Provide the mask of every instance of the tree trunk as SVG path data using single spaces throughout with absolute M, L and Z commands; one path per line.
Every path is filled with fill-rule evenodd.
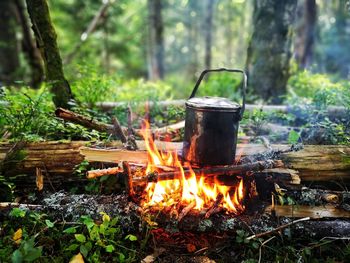
M 313 52 L 313 48 L 315 36 L 315 30 L 317 19 L 317 9 L 315 0 L 304 0 L 298 7 L 298 17 L 302 17 L 301 21 L 297 25 L 296 29 L 295 54 L 295 58 L 299 65 L 299 67 L 304 69 L 310 66 L 312 58 Z
M 212 23 L 213 17 L 213 12 L 214 0 L 207 0 L 206 10 L 205 25 L 204 31 L 205 33 L 205 67 L 206 69 L 210 69 L 211 67 L 212 58 L 211 54 L 212 42 L 212 35 L 213 21 Z
M 15 0 L 15 3 L 17 10 L 21 26 L 23 34 L 22 45 L 24 53 L 25 52 L 31 71 L 31 80 L 30 85 L 34 88 L 39 88 L 42 81 L 44 77 L 44 70 L 42 60 L 39 49 L 38 49 L 32 36 L 26 11 L 23 0 Z
M 163 31 L 162 8 L 162 0 L 148 0 L 148 4 L 149 34 L 149 78 L 152 80 L 156 80 L 163 79 L 164 75 L 164 46 Z
M 286 84 L 289 77 L 289 66 L 291 54 L 291 47 L 292 25 L 297 4 L 297 0 L 273 1 L 275 0 L 255 0 L 254 4 L 253 23 L 254 27 L 252 37 L 249 44 L 246 64 L 246 68 L 249 75 L 249 86 L 253 93 L 258 95 L 264 100 L 278 104 L 282 101 L 282 97 L 286 92 Z
M 54 95 L 53 100 L 56 106 L 61 107 L 69 108 L 69 102 L 72 98 L 71 90 L 68 82 L 64 76 L 62 62 L 57 43 L 57 36 L 51 20 L 47 0 L 26 0 L 27 6 L 36 40 L 38 46 L 40 50 L 44 63 L 46 76 L 46 80 L 51 84 L 51 91 Z
M 16 79 L 16 72 L 19 68 L 20 64 L 19 59 L 19 47 L 17 42 L 16 33 L 16 26 L 15 7 L 13 1 L 6 0 L 4 1 L 0 1 L 0 65 L 0 86 L 5 85 L 12 85 Z

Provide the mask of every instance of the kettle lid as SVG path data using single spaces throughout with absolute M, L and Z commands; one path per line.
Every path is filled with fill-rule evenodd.
M 197 109 L 208 110 L 212 110 L 230 112 L 236 112 L 240 111 L 241 107 L 238 103 L 233 102 L 226 98 L 218 97 L 204 96 L 206 97 L 193 97 L 186 101 L 186 106 L 192 108 Z

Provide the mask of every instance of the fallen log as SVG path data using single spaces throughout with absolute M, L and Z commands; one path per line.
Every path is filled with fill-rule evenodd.
M 333 205 L 318 206 L 298 205 L 277 205 L 273 206 L 268 206 L 265 210 L 265 212 L 269 213 L 273 212 L 276 216 L 282 217 L 297 218 L 309 217 L 313 219 L 328 218 L 350 218 L 350 211 L 346 211 L 342 209 L 337 208 Z
M 4 164 L 4 160 L 15 143 L 0 142 L 0 165 L 4 171 L 5 176 L 9 177 L 21 174 L 26 176 L 16 178 L 16 182 L 24 185 L 35 184 L 35 172 L 36 168 L 40 168 L 44 175 L 44 185 L 48 183 L 48 175 L 54 185 L 60 185 L 65 182 L 76 182 L 84 179 L 73 175 L 74 167 L 79 164 L 84 160 L 91 162 L 110 163 L 114 165 L 121 161 L 125 161 L 139 163 L 145 163 L 147 160 L 147 154 L 145 151 L 145 145 L 143 141 L 136 141 L 139 151 L 131 151 L 116 149 L 122 147 L 122 142 L 114 142 L 104 147 L 111 147 L 114 149 L 101 149 L 86 147 L 91 142 L 77 141 L 50 141 L 48 142 L 26 143 L 17 152 L 10 161 Z M 345 186 L 350 184 L 350 148 L 345 146 L 325 145 L 310 145 L 304 146 L 303 150 L 295 152 L 284 152 L 291 148 L 289 145 L 271 145 L 274 152 L 282 152 L 279 157 L 287 167 L 298 172 L 302 184 L 314 185 L 322 183 L 327 185 L 338 186 L 339 183 Z M 276 157 L 270 157 L 265 146 L 261 144 L 239 144 L 237 147 L 237 158 L 243 158 L 249 156 L 252 162 L 266 158 L 266 156 L 272 159 Z M 157 148 L 160 150 L 172 149 L 181 152 L 182 147 L 182 143 L 171 143 L 156 141 Z M 266 171 L 271 175 L 292 174 L 289 170 L 282 170 Z M 256 158 L 252 156 L 260 155 Z

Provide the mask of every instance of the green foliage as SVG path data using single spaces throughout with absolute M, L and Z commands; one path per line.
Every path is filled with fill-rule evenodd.
M 241 104 L 242 99 L 241 90 L 240 91 L 242 78 L 240 74 L 236 73 L 222 72 L 214 72 L 208 74 L 208 80 L 202 82 L 197 92 L 198 96 L 216 96 L 228 98 Z
M 171 87 L 163 82 L 156 82 L 146 81 L 142 79 L 133 79 L 125 80 L 119 76 L 108 75 L 97 72 L 92 66 L 80 66 L 79 76 L 72 84 L 71 86 L 75 97 L 79 102 L 84 103 L 91 108 L 95 106 L 97 102 L 109 101 L 116 102 L 121 101 L 125 102 L 129 101 L 131 102 L 146 101 L 163 100 L 171 98 Z
M 319 108 L 323 108 L 329 105 L 342 105 L 349 108 L 350 106 L 350 87 L 349 83 L 345 81 L 341 81 L 337 82 L 332 81 L 328 75 L 320 74 L 313 74 L 308 71 L 302 71 L 290 77 L 288 83 L 289 101 L 296 101 L 299 105 L 302 103 L 311 103 Z M 304 98 L 301 101 L 300 98 Z
M 132 262 L 136 256 L 136 251 L 133 249 L 125 247 L 125 243 L 132 245 L 133 242 L 137 241 L 137 237 L 130 234 L 123 238 L 123 236 L 117 218 L 112 219 L 105 213 L 101 212 L 102 218 L 102 223 L 100 224 L 95 223 L 90 217 L 85 216 L 81 217 L 82 222 L 84 226 L 83 229 L 76 227 L 71 227 L 64 230 L 65 233 L 74 234 L 74 238 L 66 248 L 67 251 L 80 252 L 90 262 L 99 262 L 102 258 L 110 260 L 114 262 Z M 76 232 L 79 230 L 83 232 Z
M 10 212 L 8 220 L 3 221 L 1 225 L 0 240 L 0 261 L 3 262 L 22 262 L 46 262 L 47 257 L 52 259 L 49 261 L 60 262 L 68 262 L 71 257 L 79 252 L 84 256 L 85 262 L 134 262 L 138 253 L 135 249 L 138 245 L 138 239 L 134 234 L 122 234 L 121 225 L 117 218 L 111 218 L 105 213 L 101 212 L 102 222 L 96 222 L 88 216 L 82 216 L 79 222 L 74 226 L 66 227 L 50 220 L 45 214 L 41 214 L 34 212 L 27 212 L 19 208 L 15 208 Z
M 102 139 L 106 137 L 105 135 L 94 131 L 90 131 L 84 127 L 60 120 L 54 116 L 54 112 L 55 108 L 51 100 L 52 96 L 44 87 L 39 90 L 35 90 L 27 88 L 22 88 L 19 90 L 7 88 L 0 95 L 0 100 L 7 104 L 3 107 L 0 107 L 0 114 L 3 118 L 0 118 L 0 137 L 3 136 L 18 141 L 22 140 L 29 141 L 37 141 L 47 139 L 55 140 L 60 139 L 91 140 Z M 76 108 L 78 112 L 80 110 Z

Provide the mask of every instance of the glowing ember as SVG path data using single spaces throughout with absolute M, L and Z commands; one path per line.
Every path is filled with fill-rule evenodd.
M 238 186 L 234 187 L 221 185 L 217 182 L 206 182 L 205 176 L 196 175 L 191 168 L 189 164 L 181 164 L 175 151 L 169 151 L 165 153 L 158 150 L 152 138 L 149 122 L 144 121 L 143 124 L 142 134 L 144 138 L 146 147 L 148 154 L 148 163 L 146 173 L 159 172 L 158 166 L 170 166 L 176 168 L 179 172 L 179 179 L 158 181 L 157 183 L 148 183 L 145 189 L 146 193 L 142 205 L 144 207 L 164 207 L 175 206 L 179 203 L 186 205 L 195 202 L 194 209 L 199 210 L 207 209 L 213 206 L 215 202 L 221 201 L 217 207 L 222 207 L 228 212 L 238 214 L 244 210 L 244 206 L 242 202 L 244 197 L 244 192 L 243 179 L 240 179 Z M 191 171 L 189 176 L 185 176 L 184 169 Z

